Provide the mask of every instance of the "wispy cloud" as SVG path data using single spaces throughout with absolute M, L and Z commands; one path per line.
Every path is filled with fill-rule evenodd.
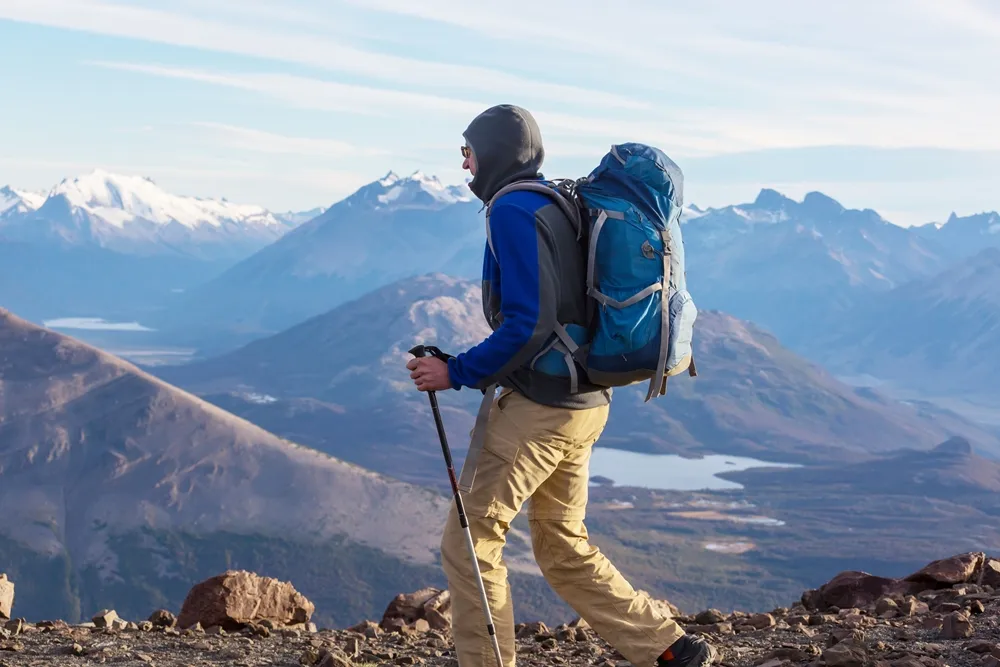
M 106 68 L 231 87 L 266 94 L 284 101 L 293 106 L 388 117 L 397 109 L 417 110 L 461 114 L 477 113 L 485 108 L 485 104 L 427 94 L 383 89 L 286 74 L 255 74 L 221 73 L 204 70 L 135 63 L 104 61 L 91 61 L 83 64 Z
M 847 109 L 837 112 L 810 108 L 780 113 L 770 110 L 744 109 L 664 109 L 658 117 L 638 121 L 609 117 L 582 116 L 544 109 L 533 109 L 545 135 L 580 146 L 630 140 L 660 144 L 678 155 L 697 156 L 759 149 L 819 145 L 866 145 L 886 147 L 933 146 L 966 149 L 1000 149 L 1000 129 L 991 126 L 992 108 L 985 95 L 980 104 L 968 105 L 968 99 L 911 96 L 903 107 L 885 100 L 885 109 Z M 449 114 L 460 125 L 485 108 L 488 103 L 338 83 L 321 79 L 284 74 L 218 72 L 136 63 L 95 61 L 88 65 L 236 88 L 269 96 L 297 108 L 354 113 L 388 120 L 406 118 L 417 127 L 421 122 L 415 113 Z M 943 115 L 960 122 L 941 123 Z
M 640 0 L 619 7 L 602 0 L 509 0 L 503 3 L 469 3 L 462 0 L 342 0 L 365 9 L 443 24 L 474 32 L 481 39 L 495 39 L 571 51 L 576 58 L 592 58 L 584 67 L 600 68 L 601 61 L 607 61 L 615 83 L 630 79 L 646 80 L 653 90 L 677 91 L 688 85 L 710 90 L 723 87 L 734 95 L 750 94 L 753 98 L 739 102 L 795 99 L 817 103 L 849 97 L 856 100 L 872 94 L 889 101 L 894 91 L 942 93 L 973 82 L 928 65 L 927 59 L 938 57 L 935 50 L 907 48 L 925 38 L 942 43 L 955 38 L 938 32 L 933 20 L 918 21 L 911 17 L 914 2 L 924 2 L 985 29 L 998 25 L 993 13 L 969 0 L 883 0 L 875 6 L 866 0 L 847 0 L 819 5 L 793 0 L 763 0 L 753 3 L 704 0 L 668 3 Z M 631 25 L 652 27 L 649 36 L 628 31 Z M 653 72 L 673 74 L 668 78 L 653 77 Z
M 276 154 L 284 154 L 325 158 L 352 158 L 362 156 L 387 156 L 393 153 L 389 150 L 368 146 L 360 146 L 334 139 L 299 136 L 291 136 L 227 124 L 204 121 L 196 121 L 191 125 L 211 130 L 216 139 L 225 146 L 242 150 Z
M 295 63 L 415 87 L 446 89 L 458 88 L 494 94 L 581 103 L 608 108 L 645 109 L 649 104 L 624 95 L 513 75 L 498 69 L 414 59 L 359 49 L 348 44 L 345 35 L 319 36 L 303 32 L 292 33 L 240 25 L 179 13 L 93 0 L 0 0 L 0 18 L 188 47 L 260 57 L 282 62 Z
M 300 108 L 356 113 L 387 118 L 400 115 L 411 116 L 415 110 L 453 115 L 457 122 L 466 122 L 489 105 L 485 103 L 344 84 L 319 79 L 281 74 L 252 74 L 226 73 L 134 63 L 94 61 L 86 64 L 107 68 L 231 87 L 268 95 Z M 679 150 L 693 154 L 757 146 L 725 132 L 713 133 L 694 123 L 679 121 L 671 123 L 637 122 L 536 110 L 534 114 L 546 133 L 559 136 L 600 138 L 605 141 L 621 141 L 623 137 L 636 137 L 646 141 L 668 144 Z

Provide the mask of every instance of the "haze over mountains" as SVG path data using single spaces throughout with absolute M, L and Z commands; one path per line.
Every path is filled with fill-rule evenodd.
M 892 378 L 897 385 L 920 390 L 933 395 L 982 396 L 1000 393 L 1000 247 L 988 247 L 933 276 L 918 279 L 876 296 L 863 306 L 834 325 L 808 349 L 832 368 L 846 375 L 866 375 L 881 378 Z

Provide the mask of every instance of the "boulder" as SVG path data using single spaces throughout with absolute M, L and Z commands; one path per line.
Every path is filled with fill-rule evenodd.
M 933 561 L 920 570 L 906 577 L 905 581 L 932 585 L 928 587 L 939 588 L 972 581 L 984 564 L 985 554 L 981 552 L 971 552 Z
M 182 629 L 191 627 L 198 623 L 203 627 L 221 626 L 224 630 L 238 630 L 253 622 L 269 621 L 278 627 L 291 624 L 308 623 L 316 607 L 289 583 L 247 572 L 230 570 L 197 584 L 189 591 L 177 619 L 177 626 Z
M 121 620 L 116 611 L 104 609 L 98 612 L 91 620 L 97 628 L 115 628 Z
M 982 570 L 981 581 L 982 584 L 996 588 L 1000 588 L 1000 560 L 993 559 L 991 558 L 986 561 Z
M 6 574 L 0 572 L 0 619 L 10 620 L 11 616 L 14 599 L 14 584 L 8 579 Z
M 869 663 L 867 652 L 864 646 L 849 639 L 838 643 L 827 649 L 822 653 L 823 664 L 829 667 L 866 667 Z
M 940 638 L 948 640 L 966 639 L 973 636 L 974 630 L 972 623 L 968 615 L 961 612 L 953 612 L 945 617 L 940 633 Z
M 843 609 L 864 608 L 874 604 L 881 598 L 909 594 L 920 587 L 913 582 L 881 577 L 858 571 L 847 571 L 839 574 L 818 589 L 815 595 L 811 596 L 810 602 L 821 608 L 837 607 Z
M 424 588 L 412 593 L 397 595 L 386 608 L 379 626 L 386 630 L 397 631 L 408 629 L 422 631 L 428 628 L 441 631 L 448 631 L 451 627 L 451 599 L 448 591 L 435 588 Z
M 153 626 L 157 627 L 168 628 L 173 627 L 176 623 L 176 619 L 173 613 L 168 610 L 162 609 L 158 609 L 151 614 L 148 620 Z
M 719 610 L 713 608 L 701 612 L 695 616 L 695 623 L 703 625 L 709 625 L 724 622 L 726 619 L 725 615 Z

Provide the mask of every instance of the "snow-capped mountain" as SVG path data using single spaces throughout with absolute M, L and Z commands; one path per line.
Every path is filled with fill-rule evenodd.
M 0 220 L 8 217 L 33 211 L 40 207 L 45 201 L 46 195 L 43 193 L 16 190 L 9 186 L 0 187 Z
M 229 201 L 180 196 L 166 192 L 150 179 L 138 176 L 120 175 L 97 169 L 87 174 L 63 180 L 48 192 L 41 203 L 34 197 L 20 193 L 19 212 L 5 215 L 0 229 L 7 240 L 34 242 L 53 242 L 63 245 L 93 245 L 118 252 L 143 256 L 158 255 L 178 255 L 210 260 L 220 259 L 237 260 L 272 242 L 292 227 L 261 206 L 236 204 Z
M 479 203 L 465 185 L 445 185 L 437 178 L 417 171 L 406 178 L 392 172 L 364 186 L 317 217 L 286 233 L 282 238 L 239 263 L 210 282 L 190 291 L 165 318 L 164 326 L 177 326 L 189 331 L 210 321 L 218 328 L 263 334 L 278 331 L 394 280 L 431 271 L 442 271 L 475 278 L 481 269 L 486 234 Z
M 390 170 L 384 177 L 361 188 L 341 203 L 347 207 L 371 207 L 378 209 L 402 210 L 407 209 L 436 209 L 455 203 L 472 201 L 475 197 L 465 185 L 445 185 L 435 176 L 430 176 L 418 171 L 404 178 Z

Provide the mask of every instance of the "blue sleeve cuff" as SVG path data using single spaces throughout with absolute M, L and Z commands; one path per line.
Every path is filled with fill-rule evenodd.
M 449 378 L 453 389 L 457 391 L 462 388 L 460 381 L 456 378 L 454 370 L 455 370 L 455 361 L 454 357 L 449 359 L 447 363 Z

